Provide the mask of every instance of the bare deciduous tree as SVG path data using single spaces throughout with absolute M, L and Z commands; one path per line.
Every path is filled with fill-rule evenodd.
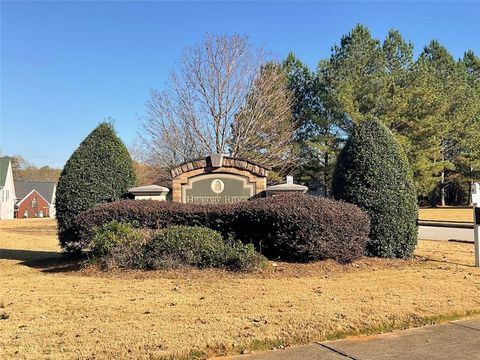
M 231 152 L 233 156 L 247 158 L 269 166 L 277 173 L 282 174 L 290 173 L 294 168 L 296 161 L 296 155 L 294 139 L 295 127 L 292 117 L 292 106 L 293 98 L 288 88 L 286 76 L 277 64 L 269 64 L 263 67 L 259 75 L 255 80 L 248 96 L 246 102 L 236 117 L 232 127 Z
M 263 49 L 252 46 L 244 36 L 208 35 L 203 43 L 186 49 L 180 59 L 177 70 L 172 73 L 166 91 L 153 90 L 147 108 L 142 137 L 150 159 L 155 163 L 162 166 L 170 166 L 207 155 L 211 153 L 222 153 L 237 156 L 249 155 L 269 166 L 276 166 L 280 158 L 285 157 L 284 148 L 280 147 L 282 154 L 271 155 L 266 153 L 279 151 L 278 143 L 267 137 L 285 130 L 284 138 L 293 138 L 293 126 L 286 126 L 288 108 L 291 102 L 283 79 L 277 71 L 262 71 L 262 66 L 268 61 Z M 289 141 L 282 141 L 283 146 Z

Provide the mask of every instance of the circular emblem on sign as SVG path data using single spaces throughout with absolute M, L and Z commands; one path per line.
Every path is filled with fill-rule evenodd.
M 224 188 L 224 183 L 222 180 L 218 179 L 214 179 L 211 184 L 211 188 L 214 193 L 219 194 L 223 192 Z

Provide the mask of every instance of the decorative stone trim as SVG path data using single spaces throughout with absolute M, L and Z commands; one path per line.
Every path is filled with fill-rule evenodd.
M 211 168 L 212 170 L 218 168 L 233 168 L 245 170 L 258 176 L 267 177 L 269 169 L 253 162 L 243 159 L 235 158 L 219 154 L 213 154 L 203 159 L 198 159 L 181 164 L 171 169 L 172 179 L 184 173 L 203 168 Z

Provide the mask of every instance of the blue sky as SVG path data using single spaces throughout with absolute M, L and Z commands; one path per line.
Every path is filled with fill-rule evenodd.
M 161 89 L 183 48 L 201 40 L 206 33 L 236 33 L 249 36 L 252 42 L 264 45 L 280 59 L 292 51 L 314 69 L 319 59 L 329 56 L 331 47 L 357 23 L 365 24 L 376 38 L 384 38 L 390 28 L 398 29 L 406 39 L 414 43 L 416 56 L 431 39 L 437 39 L 458 59 L 466 49 L 471 49 L 480 55 L 480 3 L 476 2 L 205 2 L 38 2 L 1 2 L 1 76 L 0 147 L 3 154 L 19 154 L 38 166 L 46 165 L 61 167 L 85 136 L 104 118 L 113 117 L 119 135 L 129 147 L 134 144 L 151 88 Z

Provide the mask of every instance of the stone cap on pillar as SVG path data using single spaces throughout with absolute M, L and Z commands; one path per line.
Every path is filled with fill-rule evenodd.
M 129 189 L 128 192 L 129 193 L 135 196 L 144 195 L 150 195 L 150 196 L 166 194 L 170 191 L 169 190 L 168 188 L 157 185 L 149 185 L 145 186 L 141 186 L 135 187 Z
M 291 191 L 300 192 L 306 192 L 308 189 L 308 187 L 303 185 L 295 184 L 284 183 L 284 184 L 273 185 L 267 187 L 267 192 L 274 192 L 272 191 L 279 192 L 293 192 Z

